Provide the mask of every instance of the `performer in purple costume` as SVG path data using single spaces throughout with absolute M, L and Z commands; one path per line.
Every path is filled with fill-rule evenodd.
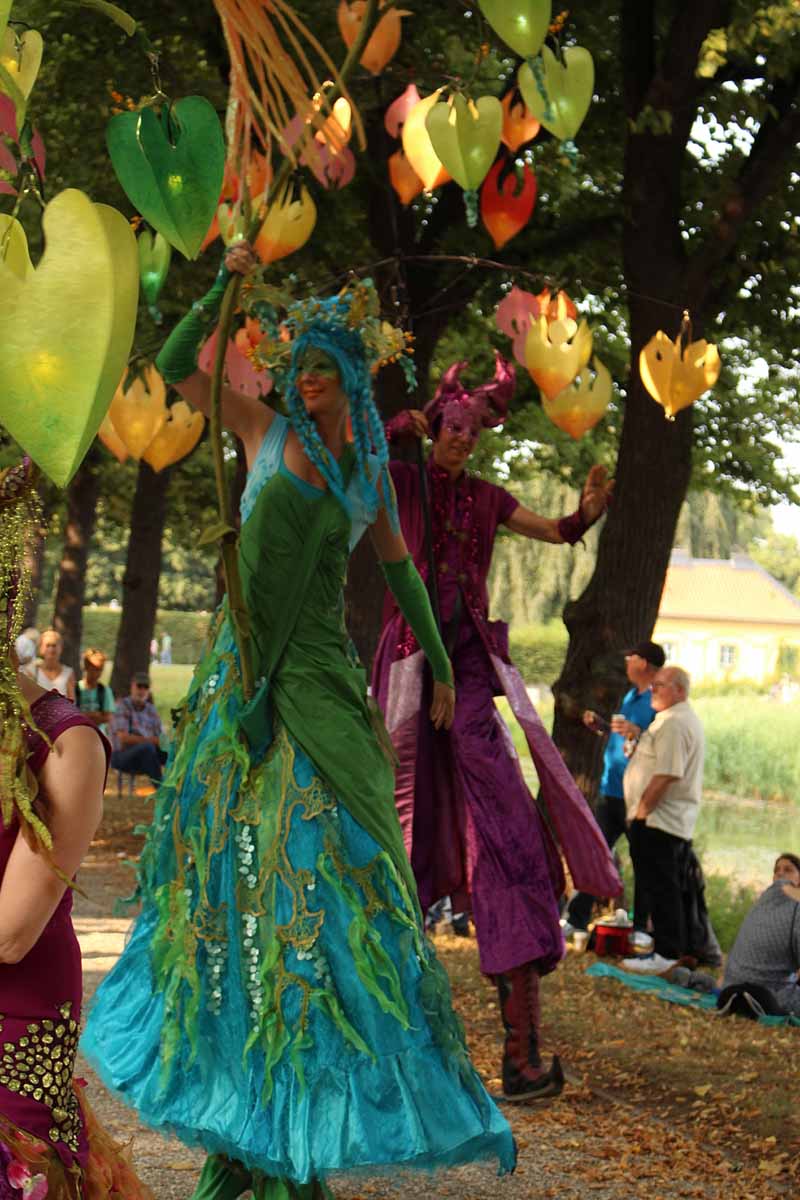
M 497 354 L 495 380 L 469 392 L 459 378 L 467 363 L 451 365 L 426 411 L 406 410 L 387 424 L 388 440 L 431 435 L 434 447 L 425 468 L 432 523 L 432 545 L 443 630 L 455 671 L 457 700 L 454 723 L 448 735 L 436 732 L 427 718 L 425 700 L 431 685 L 423 673 L 423 657 L 411 632 L 387 593 L 383 631 L 374 664 L 373 685 L 398 756 L 396 802 L 423 908 L 450 894 L 455 910 L 472 908 L 482 972 L 497 981 L 506 1036 L 502 1070 L 504 1095 L 509 1099 L 534 1099 L 560 1092 L 564 1080 L 557 1057 L 545 1071 L 539 1051 L 539 977 L 553 970 L 565 953 L 557 903 L 565 881 L 555 834 L 577 886 L 601 895 L 617 895 L 622 889 L 611 855 L 586 803 L 536 713 L 521 678 L 509 659 L 507 625 L 488 618 L 487 578 L 498 525 L 542 541 L 573 544 L 606 509 L 611 487 L 601 466 L 590 470 L 577 512 L 560 520 L 545 518 L 523 507 L 504 489 L 469 475 L 464 469 L 483 428 L 500 425 L 505 418 L 515 382 L 514 369 Z M 418 571 L 427 579 L 429 571 L 420 470 L 413 464 L 394 461 L 391 466 L 402 530 Z M 494 695 L 505 693 L 526 737 L 540 781 L 544 816 L 528 791 L 510 733 L 495 708 Z

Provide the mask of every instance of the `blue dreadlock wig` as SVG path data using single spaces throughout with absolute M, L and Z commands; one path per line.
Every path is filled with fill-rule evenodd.
M 347 513 L 352 517 L 352 506 L 347 495 L 339 465 L 325 445 L 298 392 L 297 383 L 303 357 L 309 346 L 328 354 L 338 366 L 342 389 L 348 399 L 356 456 L 356 479 L 361 498 L 368 510 L 375 513 L 384 502 L 394 531 L 399 532 L 399 522 L 393 488 L 388 468 L 389 454 L 382 421 L 372 397 L 372 376 L 364 341 L 356 329 L 348 327 L 344 320 L 348 310 L 347 302 L 339 296 L 320 301 L 315 319 L 305 324 L 292 344 L 291 363 L 285 380 L 284 396 L 292 425 L 307 455 Z M 370 464 L 369 455 L 377 457 L 377 468 Z M 383 492 L 383 500 L 378 489 L 379 484 Z

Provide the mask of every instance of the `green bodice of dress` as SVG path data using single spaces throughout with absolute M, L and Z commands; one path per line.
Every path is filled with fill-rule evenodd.
M 264 485 L 240 534 L 240 564 L 244 594 L 249 614 L 256 678 L 268 681 L 263 696 L 306 752 L 338 799 L 390 855 L 413 896 L 416 889 L 394 804 L 394 772 L 374 732 L 367 701 L 365 672 L 353 659 L 344 618 L 344 586 L 349 555 L 349 517 L 329 490 L 310 497 L 286 474 L 279 470 Z M 353 469 L 354 452 L 348 446 L 340 464 L 346 487 Z

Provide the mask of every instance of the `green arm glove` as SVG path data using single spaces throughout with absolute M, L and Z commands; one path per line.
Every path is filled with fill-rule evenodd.
M 227 284 L 231 276 L 223 263 L 211 288 L 204 297 L 194 303 L 189 311 L 173 330 L 155 359 L 156 365 L 166 383 L 173 384 L 184 380 L 196 370 L 200 345 L 209 334 L 219 311 Z
M 424 652 L 431 666 L 434 680 L 452 687 L 454 683 L 452 667 L 435 621 L 427 589 L 410 556 L 398 562 L 382 562 L 381 566 L 388 585 L 403 615 Z

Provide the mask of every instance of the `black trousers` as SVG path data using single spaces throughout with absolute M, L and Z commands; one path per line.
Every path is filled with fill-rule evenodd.
M 655 952 L 666 958 L 677 959 L 685 952 L 685 925 L 682 880 L 682 870 L 687 844 L 686 840 L 649 826 L 643 820 L 634 820 L 628 829 L 631 853 L 637 885 L 642 888 L 648 899 L 652 919 Z
M 610 849 L 613 849 L 621 836 L 628 836 L 625 803 L 622 797 L 600 795 L 594 814 L 598 825 Z M 576 929 L 586 930 L 591 916 L 592 907 L 596 898 L 588 893 L 578 891 L 570 901 L 567 911 L 568 922 Z M 646 931 L 649 909 L 643 892 L 635 878 L 633 923 L 637 930 Z

